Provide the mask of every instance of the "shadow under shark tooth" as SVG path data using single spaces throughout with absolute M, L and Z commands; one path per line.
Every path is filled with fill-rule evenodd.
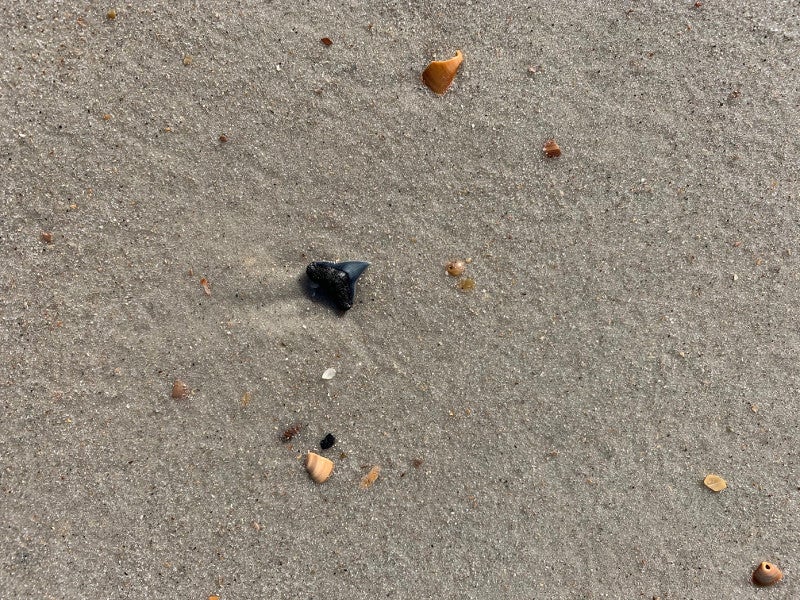
M 356 281 L 371 264 L 363 261 L 349 261 L 336 263 L 321 261 L 314 261 L 307 266 L 306 272 L 310 281 L 318 285 L 326 294 L 336 307 L 343 311 L 349 310 L 353 305 Z

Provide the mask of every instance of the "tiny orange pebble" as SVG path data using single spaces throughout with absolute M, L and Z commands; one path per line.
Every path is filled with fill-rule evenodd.
M 325 37 L 321 38 L 320 42 L 326 46 L 329 46 L 333 44 L 333 41 L 328 37 Z
M 378 465 L 374 465 L 371 469 L 362 479 L 359 486 L 361 489 L 365 489 L 371 487 L 379 477 L 382 468 Z
M 224 144 L 225 143 L 228 141 L 228 137 L 225 134 L 221 134 L 218 139 L 219 139 L 219 142 Z
M 752 578 L 753 584 L 764 587 L 774 585 L 783 579 L 783 573 L 777 566 L 771 563 L 765 561 L 760 563 L 753 573 Z
M 561 156 L 561 152 L 560 148 L 553 138 L 552 138 L 544 142 L 543 151 L 545 155 L 549 158 L 556 158 Z
M 112 118 L 111 114 L 107 113 L 106 113 L 102 115 L 102 119 L 106 121 L 110 120 Z
M 211 291 L 210 284 L 206 278 L 201 278 L 200 283 L 203 288 L 205 295 L 210 296 L 212 295 Z
M 210 595 L 208 599 L 209 600 L 219 600 L 220 597 L 217 595 Z
M 443 61 L 432 61 L 422 73 L 422 81 L 435 93 L 441 95 L 445 93 L 452 83 L 459 68 L 463 61 L 463 55 L 461 51 L 457 50 L 453 58 Z
M 107 12 L 107 16 L 106 14 L 108 20 L 112 20 L 116 19 L 117 15 L 117 11 L 115 9 L 111 9 Z
M 46 243 L 50 245 L 53 241 L 53 236 L 52 232 L 42 231 L 40 235 L 41 242 L 42 241 Z

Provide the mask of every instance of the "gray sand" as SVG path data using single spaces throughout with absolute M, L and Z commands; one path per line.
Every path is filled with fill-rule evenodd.
M 524 2 L 168 2 L 118 5 L 112 22 L 103 3 L 5 0 L 0 50 L 0 257 L 2 596 L 9 598 L 398 598 L 800 598 L 799 323 L 800 127 L 800 13 L 797 2 L 706 1 Z M 342 315 L 305 294 L 303 272 L 309 260 L 370 260 L 353 309 Z M 449 58 L 459 48 L 466 59 L 450 92 L 437 98 L 418 79 L 429 60 Z M 302 459 L 328 431 L 337 435 L 334 477 L 320 486 L 309 480 Z M 762 559 L 781 565 L 787 576 L 775 589 L 757 590 L 748 577 Z M 474 259 L 467 271 L 477 287 L 462 293 L 442 265 L 458 257 Z M 716 495 L 701 484 L 707 473 L 723 475 L 730 487 Z M 563 149 L 560 159 L 544 159 L 541 144 L 554 136 Z M 383 471 L 372 488 L 358 489 L 361 476 L 376 463 Z M 193 390 L 185 401 L 169 397 L 175 378 Z M 298 420 L 305 428 L 286 445 L 279 433 Z

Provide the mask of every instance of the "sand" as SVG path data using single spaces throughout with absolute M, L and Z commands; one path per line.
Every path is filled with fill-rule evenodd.
M 794 598 L 800 596 L 798 410 L 800 164 L 798 86 L 800 19 L 795 2 L 704 1 L 548 2 L 149 2 L 124 4 L 6 1 L 0 47 L 0 428 L 1 588 L 8 598 L 459 598 Z M 309 294 L 303 272 L 311 260 L 366 260 L 373 264 L 358 282 L 355 307 L 343 315 Z M 420 74 L 430 60 L 451 58 L 457 49 L 466 57 L 450 91 L 438 98 L 421 84 Z M 762 559 L 783 567 L 787 578 L 771 590 L 757 590 L 748 578 Z M 321 486 L 310 480 L 302 461 L 310 449 L 335 461 L 334 475 Z M 448 260 L 469 258 L 474 290 L 462 291 L 443 268 Z M 715 494 L 701 484 L 710 472 L 725 478 L 728 488 Z M 555 137 L 563 156 L 547 160 L 541 144 Z M 176 378 L 189 386 L 185 400 L 170 397 Z M 303 427 L 289 443 L 279 437 L 294 422 Z M 361 480 L 377 464 L 381 475 L 363 490 Z M 318 443 L 330 431 L 338 443 L 323 452 Z

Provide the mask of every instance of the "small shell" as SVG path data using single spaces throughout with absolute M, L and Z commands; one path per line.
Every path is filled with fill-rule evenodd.
M 465 272 L 466 266 L 465 261 L 461 260 L 449 261 L 445 266 L 447 273 L 451 276 L 455 277 L 459 276 Z
M 766 561 L 760 563 L 753 573 L 752 580 L 755 585 L 762 586 L 770 586 L 779 582 L 783 577 L 782 571 L 775 565 Z
M 334 463 L 329 459 L 312 452 L 308 452 L 306 463 L 306 468 L 312 478 L 316 483 L 320 484 L 326 481 L 331 475 L 334 468 Z
M 200 283 L 206 296 L 211 296 L 212 294 L 210 284 L 206 278 L 200 278 Z
M 422 80 L 433 92 L 440 95 L 445 93 L 451 84 L 463 60 L 463 53 L 459 50 L 453 58 L 443 61 L 434 61 L 429 64 L 422 74 Z
M 180 380 L 175 380 L 172 387 L 171 396 L 174 399 L 184 399 L 188 397 L 189 393 L 189 389 L 188 385 L 184 382 Z
M 368 488 L 373 485 L 380 475 L 381 469 L 380 465 L 374 465 L 371 469 L 362 479 L 359 486 L 362 490 Z
M 705 478 L 703 482 L 706 487 L 715 492 L 720 492 L 727 488 L 727 482 L 721 477 L 717 475 L 713 474 L 708 474 Z
M 544 143 L 543 147 L 543 151 L 545 155 L 549 158 L 556 158 L 561 156 L 561 152 L 560 148 L 554 139 L 549 139 Z
M 324 371 L 322 375 L 322 379 L 326 380 L 330 380 L 334 378 L 337 372 L 335 368 L 329 368 Z

